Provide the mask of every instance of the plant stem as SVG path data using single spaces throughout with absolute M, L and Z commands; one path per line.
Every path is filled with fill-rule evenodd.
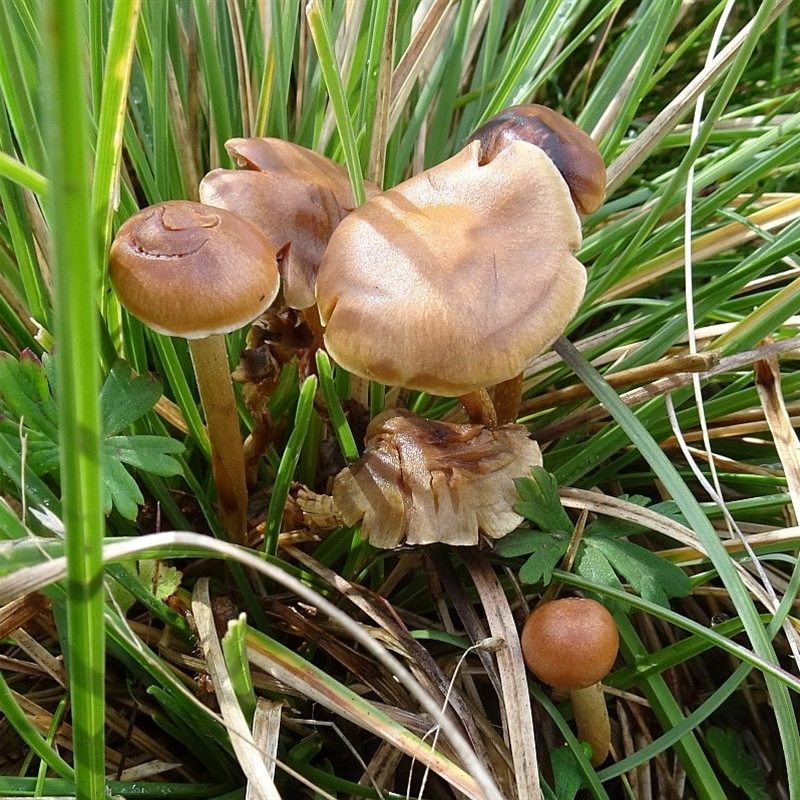
M 61 479 L 67 562 L 67 625 L 66 636 L 74 746 L 75 794 L 81 800 L 93 800 L 105 795 L 104 701 L 105 697 L 105 643 L 102 544 L 105 526 L 100 465 L 101 420 L 99 406 L 99 332 L 96 296 L 99 280 L 95 228 L 92 222 L 90 195 L 89 125 L 85 103 L 87 92 L 83 63 L 86 34 L 86 4 L 81 0 L 64 0 L 40 5 L 44 47 L 44 97 L 50 189 L 47 215 L 53 241 L 54 308 Z
M 459 397 L 459 400 L 464 408 L 471 423 L 482 425 L 492 428 L 497 426 L 498 422 L 497 415 L 494 405 L 486 389 L 480 389 Z
M 522 372 L 516 376 L 495 386 L 493 394 L 493 401 L 497 416 L 497 425 L 511 424 L 517 421 L 520 411 L 524 377 Z

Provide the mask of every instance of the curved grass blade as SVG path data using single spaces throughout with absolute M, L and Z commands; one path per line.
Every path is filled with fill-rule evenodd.
M 359 457 L 357 445 L 344 413 L 333 379 L 331 362 L 327 353 L 321 349 L 316 352 L 316 362 L 319 378 L 320 389 L 327 407 L 331 425 L 336 436 L 343 454 L 348 463 L 355 461 Z

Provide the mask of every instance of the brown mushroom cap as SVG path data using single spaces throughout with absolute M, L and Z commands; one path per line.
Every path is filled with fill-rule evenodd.
M 522 629 L 521 644 L 525 661 L 530 670 L 543 682 L 553 687 L 572 690 L 586 688 L 602 680 L 612 668 L 618 652 L 619 638 L 617 626 L 610 612 L 598 602 L 583 598 L 565 598 L 543 604 L 530 614 Z
M 266 310 L 277 294 L 279 281 L 274 250 L 265 236 L 252 224 L 230 212 L 187 201 L 168 201 L 144 209 L 127 220 L 120 228 L 112 245 L 109 258 L 109 275 L 122 304 L 147 326 L 162 334 L 194 339 L 230 332 L 246 325 Z
M 467 141 L 481 141 L 481 162 L 490 161 L 511 142 L 518 140 L 526 141 L 539 147 L 546 152 L 566 180 L 576 207 L 580 214 L 585 215 L 599 208 L 605 196 L 606 186 L 606 173 L 602 157 L 596 145 L 589 135 L 561 114 L 541 105 L 528 104 L 510 107 L 491 118 L 474 132 Z
M 512 509 L 518 497 L 514 480 L 529 474 L 531 466 L 541 464 L 541 452 L 522 425 L 507 425 L 492 429 L 479 425 L 459 424 L 423 419 L 403 409 L 390 409 L 376 416 L 367 427 L 365 453 L 358 461 L 341 471 L 334 481 L 333 499 L 346 525 L 362 524 L 362 533 L 374 547 L 393 548 L 403 543 L 412 544 L 446 543 L 451 545 L 476 546 L 481 532 L 489 538 L 501 538 L 518 526 L 523 518 Z
M 511 143 L 486 165 L 480 165 L 480 142 L 473 142 L 452 158 L 375 197 L 352 212 L 334 232 L 322 261 L 317 282 L 317 300 L 322 323 L 326 325 L 325 344 L 332 358 L 345 369 L 364 378 L 444 396 L 459 396 L 513 377 L 523 371 L 529 359 L 549 346 L 564 330 L 582 301 L 586 279 L 585 269 L 571 254 L 581 243 L 580 224 L 565 181 L 542 149 L 520 141 Z
M 346 168 L 322 155 L 296 144 L 273 138 L 236 138 L 226 142 L 226 149 L 243 169 L 236 170 L 216 169 L 205 176 L 200 185 L 200 198 L 203 203 L 235 212 L 260 228 L 281 256 L 280 267 L 286 304 L 301 310 L 314 304 L 314 285 L 319 264 L 333 230 L 355 205 L 351 184 Z M 367 181 L 364 188 L 368 196 L 378 193 L 377 187 Z

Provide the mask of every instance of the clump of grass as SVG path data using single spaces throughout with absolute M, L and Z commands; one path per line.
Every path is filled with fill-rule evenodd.
M 795 625 L 800 464 L 797 457 L 800 200 L 796 192 L 800 144 L 798 22 L 789 0 L 747 6 L 707 2 L 396 3 L 160 2 L 22 2 L 0 5 L 0 343 L 6 379 L 0 387 L 0 637 L 0 794 L 96 797 L 103 793 L 208 797 L 263 796 L 455 797 L 694 796 L 800 797 L 800 742 L 792 696 L 799 690 Z M 347 165 L 357 198 L 367 177 L 388 187 L 455 152 L 478 124 L 507 105 L 532 100 L 560 109 L 593 135 L 608 165 L 609 197 L 585 222 L 581 258 L 590 272 L 586 301 L 564 340 L 528 367 L 522 419 L 544 450 L 553 516 L 533 518 L 514 536 L 537 546 L 495 552 L 489 572 L 470 555 L 435 549 L 375 552 L 322 505 L 330 474 L 354 455 L 365 423 L 348 403 L 348 376 L 319 355 L 317 376 L 301 381 L 297 363 L 286 364 L 268 395 L 273 444 L 259 466 L 251 512 L 260 550 L 248 553 L 224 543 L 214 510 L 207 447 L 185 346 L 147 331 L 123 312 L 107 285 L 104 265 L 113 230 L 138 208 L 169 198 L 195 198 L 202 174 L 229 161 L 223 145 L 230 136 L 274 135 L 314 148 Z M 593 595 L 613 610 L 621 635 L 621 658 L 607 680 L 614 758 L 595 772 L 569 727 L 569 706 L 531 682 L 535 725 L 518 724 L 509 737 L 509 656 L 490 633 L 474 581 L 511 605 L 518 623 L 541 596 L 573 590 Z M 128 503 L 109 503 L 109 449 L 123 439 L 136 486 L 121 463 L 110 479 Z M 431 418 L 451 413 L 452 403 L 412 392 L 408 407 Z M 514 773 L 524 746 L 534 742 L 541 744 L 533 775 Z M 100 392 L 110 378 L 119 397 L 115 428 Z M 228 338 L 232 365 L 245 345 L 244 331 Z M 370 414 L 382 410 L 385 387 L 372 386 Z M 257 426 L 242 404 L 243 431 Z

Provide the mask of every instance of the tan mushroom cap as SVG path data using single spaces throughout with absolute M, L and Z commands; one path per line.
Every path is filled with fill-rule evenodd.
M 121 303 L 144 324 L 161 334 L 197 339 L 233 331 L 251 322 L 269 307 L 278 292 L 279 280 L 274 250 L 265 236 L 252 224 L 230 212 L 188 201 L 168 201 L 144 209 L 127 220 L 120 228 L 112 245 L 109 258 L 109 274 Z
M 564 598 L 542 604 L 531 613 L 524 624 L 521 636 L 521 644 L 525 661 L 530 670 L 543 682 L 553 687 L 572 690 L 586 688 L 602 680 L 612 668 L 618 652 L 619 640 L 618 629 L 613 617 L 605 607 L 592 599 L 578 598 Z
M 374 547 L 393 548 L 403 543 L 417 545 L 440 543 L 461 546 L 476 546 L 482 533 L 490 539 L 501 538 L 517 527 L 523 518 L 512 509 L 518 497 L 514 479 L 528 475 L 532 466 L 541 464 L 541 452 L 523 425 L 507 425 L 491 429 L 479 425 L 459 424 L 423 419 L 403 409 L 390 409 L 376 416 L 367 427 L 365 452 L 362 457 L 338 474 L 333 484 L 333 499 L 346 525 L 361 524 L 361 532 Z
M 509 107 L 490 119 L 476 130 L 467 142 L 480 141 L 482 149 L 481 162 L 490 161 L 512 141 L 522 140 L 536 145 L 546 152 L 566 180 L 578 212 L 584 216 L 598 209 L 604 200 L 606 188 L 606 174 L 604 162 L 597 146 L 588 134 L 567 118 L 552 109 L 536 104 L 527 104 Z
M 345 369 L 364 378 L 444 396 L 458 396 L 512 378 L 523 371 L 529 359 L 549 346 L 564 331 L 584 296 L 586 269 L 571 255 L 581 243 L 580 224 L 565 181 L 542 149 L 521 141 L 511 143 L 486 165 L 479 164 L 480 143 L 476 141 L 448 160 L 375 197 L 351 213 L 334 232 L 322 262 L 317 281 L 317 300 L 322 323 L 326 325 L 325 344 L 332 358 Z
M 286 304 L 293 308 L 302 309 L 314 305 L 314 286 L 319 265 L 333 230 L 356 204 L 346 168 L 326 157 L 299 145 L 274 138 L 236 138 L 226 142 L 226 149 L 243 169 L 236 170 L 216 169 L 205 176 L 200 185 L 200 198 L 203 203 L 235 212 L 260 228 L 281 256 L 280 267 Z M 380 191 L 373 183 L 365 182 L 367 197 Z

